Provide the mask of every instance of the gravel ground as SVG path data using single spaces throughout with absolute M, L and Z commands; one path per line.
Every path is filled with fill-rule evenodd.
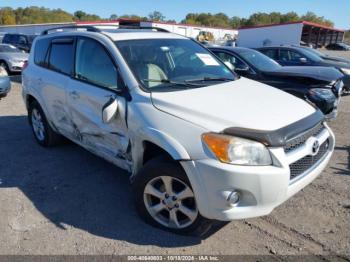
M 350 96 L 343 97 L 339 117 L 330 124 L 337 138 L 336 149 L 330 164 L 323 174 L 301 192 L 279 207 L 269 216 L 247 220 L 231 222 L 205 239 L 178 236 L 155 229 L 143 223 L 136 214 L 132 204 L 127 174 L 123 171 L 71 143 L 50 149 L 44 149 L 35 143 L 27 122 L 25 106 L 22 101 L 20 84 L 13 82 L 12 90 L 7 98 L 0 100 L 0 254 L 38 254 L 42 255 L 65 254 L 203 254 L 213 255 L 244 254 L 301 254 L 336 255 L 340 260 L 350 256 L 350 138 Z

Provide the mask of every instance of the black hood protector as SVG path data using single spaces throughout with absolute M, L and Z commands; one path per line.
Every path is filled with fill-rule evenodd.
M 223 132 L 225 134 L 239 137 L 249 139 L 263 143 L 267 146 L 274 147 L 281 147 L 285 146 L 288 141 L 299 136 L 310 129 L 314 127 L 319 123 L 324 121 L 324 114 L 319 110 L 309 116 L 289 125 L 274 131 L 267 131 L 247 129 L 238 127 L 233 127 L 225 129 Z

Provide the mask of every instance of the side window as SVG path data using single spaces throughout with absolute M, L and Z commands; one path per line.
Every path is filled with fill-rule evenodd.
M 290 53 L 289 50 L 281 49 L 280 52 L 280 60 L 283 61 L 291 61 Z
M 83 38 L 78 40 L 77 44 L 76 57 L 76 63 L 75 68 L 76 74 L 76 78 L 86 81 L 96 85 L 108 88 L 114 89 L 118 89 L 118 72 L 110 57 L 102 45 L 96 41 L 91 39 Z
M 299 53 L 294 51 L 290 51 L 290 57 L 291 61 L 296 62 L 300 62 L 300 59 L 304 57 Z
M 48 39 L 41 39 L 43 40 L 38 40 L 36 43 L 34 53 L 34 60 L 35 64 L 36 64 L 43 67 L 47 67 L 46 61 L 45 61 L 48 49 L 50 44 L 50 40 Z
M 51 49 L 49 59 L 49 68 L 58 72 L 69 75 L 72 73 L 74 61 L 74 51 L 73 40 L 71 41 L 63 42 L 57 42 L 53 41 L 51 45 Z
M 20 44 L 24 44 L 22 45 L 27 44 L 27 40 L 25 36 L 21 35 L 20 35 L 18 39 L 18 43 Z
M 277 49 L 268 49 L 260 51 L 265 55 L 269 57 L 274 60 L 277 60 L 278 58 L 277 53 Z
M 11 40 L 12 43 L 14 43 L 18 44 L 19 40 L 19 35 L 12 35 Z
M 10 41 L 10 35 L 6 34 L 3 39 L 4 44 L 5 43 L 9 43 Z

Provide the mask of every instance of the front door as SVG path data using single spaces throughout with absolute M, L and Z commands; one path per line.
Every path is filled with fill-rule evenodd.
M 123 168 L 130 171 L 131 165 L 129 140 L 126 119 L 126 108 L 127 104 L 126 100 L 123 96 L 119 95 L 124 86 L 115 64 L 104 47 L 98 41 L 88 38 L 77 38 L 76 51 L 75 71 L 74 76 L 70 82 L 67 92 L 67 103 L 69 108 L 71 123 L 74 129 L 73 134 L 70 134 L 73 139 L 91 151 Z

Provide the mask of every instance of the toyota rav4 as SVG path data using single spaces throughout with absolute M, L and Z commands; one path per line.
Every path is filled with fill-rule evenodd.
M 228 221 L 266 215 L 315 179 L 327 165 L 334 148 L 334 137 L 321 112 L 302 100 L 272 87 L 236 75 L 209 51 L 194 40 L 158 29 L 109 29 L 85 26 L 78 29 L 63 29 L 46 31 L 35 40 L 28 64 L 23 73 L 23 95 L 28 111 L 28 117 L 35 138 L 40 145 L 47 147 L 57 144 L 63 136 L 129 172 L 137 211 L 146 222 L 170 231 L 183 234 L 203 234 L 209 229 L 213 221 Z

